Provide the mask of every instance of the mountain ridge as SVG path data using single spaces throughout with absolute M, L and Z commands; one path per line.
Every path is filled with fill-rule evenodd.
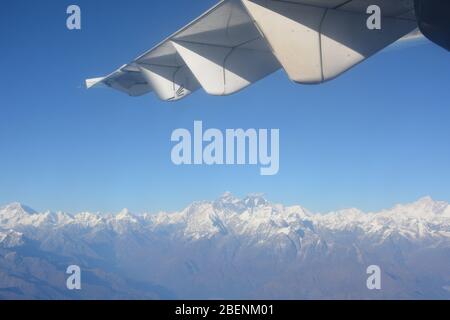
M 221 298 L 232 299 L 342 299 L 425 298 L 450 299 L 450 270 L 450 207 L 448 203 L 425 197 L 408 204 L 402 204 L 377 212 L 367 213 L 354 208 L 319 214 L 311 212 L 301 206 L 287 206 L 271 203 L 260 195 L 251 195 L 242 199 L 227 193 L 214 201 L 198 201 L 177 212 L 168 212 L 134 214 L 125 209 L 116 214 L 107 214 L 83 212 L 73 215 L 61 212 L 38 213 L 15 204 L 0 208 L 0 296 L 9 297 L 8 292 L 21 293 L 21 298 L 48 297 L 49 292 L 58 292 L 57 297 L 64 296 L 64 283 L 49 279 L 50 285 L 42 292 L 28 277 L 44 272 L 42 268 L 65 273 L 63 266 L 68 263 L 80 265 L 83 270 L 88 270 L 96 280 L 85 293 L 81 292 L 76 298 L 127 298 L 127 282 L 134 297 L 201 299 Z M 368 291 L 365 285 L 367 279 L 366 268 L 373 263 L 383 269 L 383 290 L 379 292 Z M 9 275 L 25 266 L 30 270 L 20 273 L 20 282 Z M 113 295 L 107 293 L 116 288 Z M 58 282 L 62 287 L 54 288 Z
M 389 209 L 385 209 L 378 212 L 365 212 L 356 208 L 351 208 L 323 213 L 314 213 L 299 205 L 289 206 L 270 203 L 261 194 L 250 195 L 241 200 L 230 193 L 226 193 L 215 201 L 198 201 L 177 212 L 169 212 L 133 214 L 126 208 L 115 214 L 108 214 L 84 212 L 75 214 L 48 211 L 40 213 L 19 203 L 13 203 L 0 208 L 0 229 L 59 227 L 78 225 L 87 228 L 93 228 L 103 225 L 110 225 L 119 229 L 128 226 L 143 227 L 152 230 L 165 226 L 184 226 L 186 233 L 199 233 L 193 236 L 199 238 L 225 229 L 225 225 L 231 224 L 242 231 L 249 230 L 257 231 L 260 226 L 268 223 L 286 233 L 288 227 L 300 222 L 305 222 L 332 229 L 344 229 L 353 227 L 357 224 L 365 226 L 374 232 L 374 224 L 383 225 L 389 224 L 398 228 L 405 227 L 408 222 L 412 228 L 415 222 L 418 226 L 422 223 L 439 223 L 448 227 L 450 216 L 450 206 L 447 202 L 434 200 L 430 197 L 424 197 L 414 202 L 407 204 L 399 204 Z

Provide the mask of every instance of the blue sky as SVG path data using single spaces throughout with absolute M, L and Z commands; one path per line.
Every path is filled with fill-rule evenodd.
M 251 193 L 265 193 L 270 200 L 287 204 L 301 204 L 317 212 L 354 206 L 367 210 L 375 210 L 428 195 L 440 200 L 450 201 L 450 61 L 447 51 L 429 43 L 409 48 L 389 50 L 365 62 L 336 80 L 321 86 L 293 85 L 282 71 L 231 97 L 211 97 L 201 91 L 175 104 L 161 103 L 153 94 L 134 99 L 108 89 L 89 91 L 82 88 L 83 79 L 107 74 L 142 53 L 211 7 L 216 1 L 148 0 L 112 1 L 73 1 L 82 8 L 82 31 L 68 31 L 65 27 L 67 1 L 3 1 L 0 13 L 1 68 L 0 89 L 0 203 L 23 202 L 39 210 L 92 211 L 117 211 L 126 206 L 135 212 L 179 209 L 195 200 L 214 199 L 227 190 L 241 196 Z M 176 128 L 192 128 L 194 120 L 202 120 L 207 128 L 279 128 L 281 137 L 280 174 L 272 177 L 261 177 L 257 167 L 175 167 L 170 160 L 170 134 Z

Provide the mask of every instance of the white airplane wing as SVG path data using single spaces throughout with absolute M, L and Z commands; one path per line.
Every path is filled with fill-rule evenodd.
M 86 84 L 88 88 L 104 85 L 121 91 L 133 96 L 143 95 L 152 91 L 162 100 L 173 101 L 183 98 L 200 88 L 213 95 L 228 95 L 241 90 L 255 82 L 282 68 L 293 82 L 305 84 L 317 84 L 333 79 L 357 64 L 417 29 L 413 0 L 223 0 L 199 18 L 135 60 L 106 77 L 87 80 Z M 371 4 L 381 7 L 382 19 L 381 30 L 370 30 L 367 26 L 367 9 Z

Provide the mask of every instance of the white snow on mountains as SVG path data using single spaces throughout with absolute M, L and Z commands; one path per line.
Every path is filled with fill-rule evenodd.
M 50 212 L 38 213 L 31 209 L 18 203 L 8 205 L 0 209 L 0 229 L 8 230 L 46 229 L 50 230 L 78 228 L 97 230 L 110 230 L 119 234 L 135 230 L 153 232 L 170 230 L 171 236 L 191 240 L 197 240 L 229 233 L 236 235 L 256 236 L 293 235 L 297 232 L 317 229 L 325 232 L 348 231 L 360 231 L 364 237 L 377 238 L 381 240 L 396 234 L 412 240 L 435 239 L 444 241 L 450 239 L 450 207 L 448 203 L 435 201 L 429 197 L 423 198 L 414 203 L 403 205 L 398 205 L 391 209 L 375 213 L 365 213 L 357 209 L 349 209 L 323 214 L 315 214 L 300 206 L 285 207 L 277 204 L 271 204 L 260 195 L 253 195 L 241 200 L 228 193 L 213 202 L 196 202 L 180 212 L 134 215 L 126 209 L 117 214 L 83 213 L 72 215 L 60 212 L 56 213 Z
M 4 248 L 12 248 L 20 246 L 24 244 L 23 235 L 22 233 L 16 232 L 12 230 L 10 230 L 6 232 L 0 232 L 0 246 Z
M 13 251 L 19 264 L 37 258 L 42 259 L 64 274 L 64 263 L 78 264 L 97 275 L 100 271 L 108 275 L 109 280 L 87 292 L 80 292 L 78 298 L 150 297 L 155 298 L 276 298 L 292 299 L 377 298 L 450 298 L 450 293 L 447 289 L 450 285 L 450 204 L 425 197 L 413 203 L 374 213 L 366 213 L 354 208 L 323 214 L 313 213 L 300 206 L 287 207 L 279 204 L 272 204 L 259 194 L 240 199 L 227 192 L 215 201 L 195 202 L 180 212 L 151 214 L 132 214 L 126 209 L 117 214 L 81 213 L 75 215 L 49 212 L 39 213 L 16 202 L 0 209 L 0 256 L 0 298 L 39 298 L 51 296 L 51 290 L 41 294 L 37 285 L 30 292 L 24 284 L 18 288 L 10 285 L 15 281 L 3 281 L 17 265 L 5 262 L 5 257 Z M 379 265 L 383 271 L 383 290 L 375 292 L 366 289 L 366 268 L 373 263 Z M 73 298 L 60 285 L 57 297 Z M 27 274 L 21 274 L 21 282 L 27 283 Z M 130 296 L 120 281 L 129 285 Z M 117 287 L 114 295 L 106 294 Z

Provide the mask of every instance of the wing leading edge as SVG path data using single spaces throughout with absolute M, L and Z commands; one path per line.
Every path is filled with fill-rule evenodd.
M 133 96 L 140 96 L 153 91 L 163 101 L 175 101 L 181 99 L 201 88 L 211 95 L 228 95 L 239 91 L 280 69 L 284 69 L 291 80 L 303 84 L 317 84 L 333 79 L 392 43 L 409 34 L 417 28 L 414 11 L 414 0 L 371 0 L 223 0 L 196 20 L 141 56 L 106 77 L 86 80 L 87 88 L 107 86 Z M 383 14 L 383 25 L 381 30 L 369 30 L 366 26 L 367 15 L 366 10 L 370 4 L 379 4 Z

